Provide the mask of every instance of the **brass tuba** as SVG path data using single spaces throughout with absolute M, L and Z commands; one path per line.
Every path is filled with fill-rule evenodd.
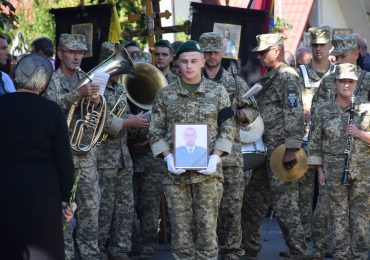
M 89 96 L 81 99 L 77 99 L 72 105 L 68 113 L 67 120 L 68 127 L 73 130 L 72 131 L 70 138 L 71 149 L 78 153 L 87 153 L 98 141 L 103 132 L 107 114 L 107 104 L 104 96 L 100 95 L 101 103 L 97 107 Z M 116 51 L 111 56 L 87 73 L 82 72 L 84 76 L 77 85 L 77 89 L 90 82 L 91 82 L 93 77 L 96 72 L 102 72 L 109 73 L 111 77 L 118 75 L 129 73 L 134 73 L 133 63 L 125 48 L 120 45 L 116 45 Z M 79 115 L 75 115 L 75 110 L 80 107 L 80 111 Z
M 154 66 L 148 63 L 144 62 L 135 62 L 134 65 L 135 72 L 134 75 L 123 75 L 122 79 L 124 84 L 125 90 L 129 99 L 137 106 L 143 109 L 147 110 L 151 110 L 152 105 L 154 101 L 156 92 L 168 84 L 166 79 L 162 72 Z

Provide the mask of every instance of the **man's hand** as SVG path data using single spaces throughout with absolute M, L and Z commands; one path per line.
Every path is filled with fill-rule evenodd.
M 362 131 L 358 129 L 356 125 L 354 124 L 348 124 L 346 130 L 346 134 L 358 138 L 362 135 L 361 134 Z
M 215 154 L 214 154 L 209 157 L 209 161 L 208 164 L 207 169 L 203 170 L 200 170 L 197 172 L 205 175 L 210 175 L 216 173 L 217 169 L 217 164 L 221 162 L 221 159 L 219 155 Z
M 143 112 L 140 112 L 140 113 L 134 116 L 130 117 L 126 119 L 124 119 L 123 123 L 123 127 L 128 128 L 146 128 L 149 126 L 149 122 L 148 119 L 143 116 Z
M 62 202 L 62 214 L 64 218 L 67 223 L 70 223 L 73 218 L 74 214 L 75 210 L 76 212 L 77 207 L 76 203 L 74 203 L 73 201 L 71 209 L 70 207 L 67 207 L 67 203 L 66 202 Z
M 183 169 L 176 169 L 174 163 L 174 159 L 172 153 L 168 153 L 168 155 L 164 157 L 165 162 L 166 160 L 168 171 L 169 171 L 174 174 L 179 175 L 187 171 Z
M 236 110 L 236 117 L 239 122 L 246 122 L 247 120 L 247 118 L 245 114 L 242 110 Z
M 294 167 L 294 166 L 297 162 L 296 153 L 298 150 L 297 151 L 293 151 L 286 149 L 283 156 L 283 166 L 288 170 L 289 170 Z
M 325 173 L 324 175 L 323 167 L 321 166 L 317 166 L 318 180 L 319 185 L 322 187 L 326 186 L 325 185 Z
M 78 89 L 77 92 L 79 96 L 84 97 L 95 95 L 99 93 L 99 86 L 95 84 L 91 83 L 87 83 Z

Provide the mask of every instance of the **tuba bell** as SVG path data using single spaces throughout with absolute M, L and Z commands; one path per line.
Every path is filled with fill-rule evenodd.
M 139 107 L 146 110 L 151 110 L 155 97 L 156 93 L 162 88 L 168 84 L 166 79 L 162 72 L 154 66 L 148 63 L 144 62 L 135 62 L 134 65 L 135 73 L 132 75 L 123 75 L 122 79 L 127 96 L 130 100 L 134 104 Z
M 103 132 L 107 114 L 107 103 L 104 96 L 100 94 L 101 104 L 97 105 L 94 103 L 91 97 L 85 97 L 74 101 L 68 113 L 67 122 L 68 127 L 71 131 L 70 142 L 72 150 L 79 154 L 89 152 L 94 145 L 98 142 Z M 77 85 L 76 90 L 88 83 L 91 82 L 96 72 L 102 72 L 109 73 L 111 77 L 123 74 L 134 73 L 134 66 L 130 57 L 125 48 L 120 45 L 116 45 L 116 50 L 112 55 L 87 73 L 85 73 L 79 70 L 84 76 Z M 81 109 L 77 116 L 75 112 L 77 108 Z

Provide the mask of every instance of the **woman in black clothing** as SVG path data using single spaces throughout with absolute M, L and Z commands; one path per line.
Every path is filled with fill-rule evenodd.
M 73 183 L 74 171 L 74 166 L 70 149 L 68 133 L 65 116 L 57 104 L 38 95 L 47 87 L 52 75 L 52 68 L 48 59 L 35 54 L 24 56 L 17 64 L 14 74 L 14 81 L 18 92 L 0 96 L 0 204 L 2 209 L 0 215 L 0 259 L 41 259 L 64 259 L 62 216 L 68 221 L 73 214 L 73 210 L 62 207 L 62 203 L 68 201 Z

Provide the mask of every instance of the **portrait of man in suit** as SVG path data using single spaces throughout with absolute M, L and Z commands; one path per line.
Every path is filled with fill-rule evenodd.
M 192 169 L 207 168 L 208 161 L 207 150 L 205 147 L 200 146 L 196 144 L 197 137 L 197 132 L 195 128 L 191 127 L 184 128 L 183 135 L 184 145 L 177 147 L 175 151 L 175 164 L 176 168 L 183 168 Z

